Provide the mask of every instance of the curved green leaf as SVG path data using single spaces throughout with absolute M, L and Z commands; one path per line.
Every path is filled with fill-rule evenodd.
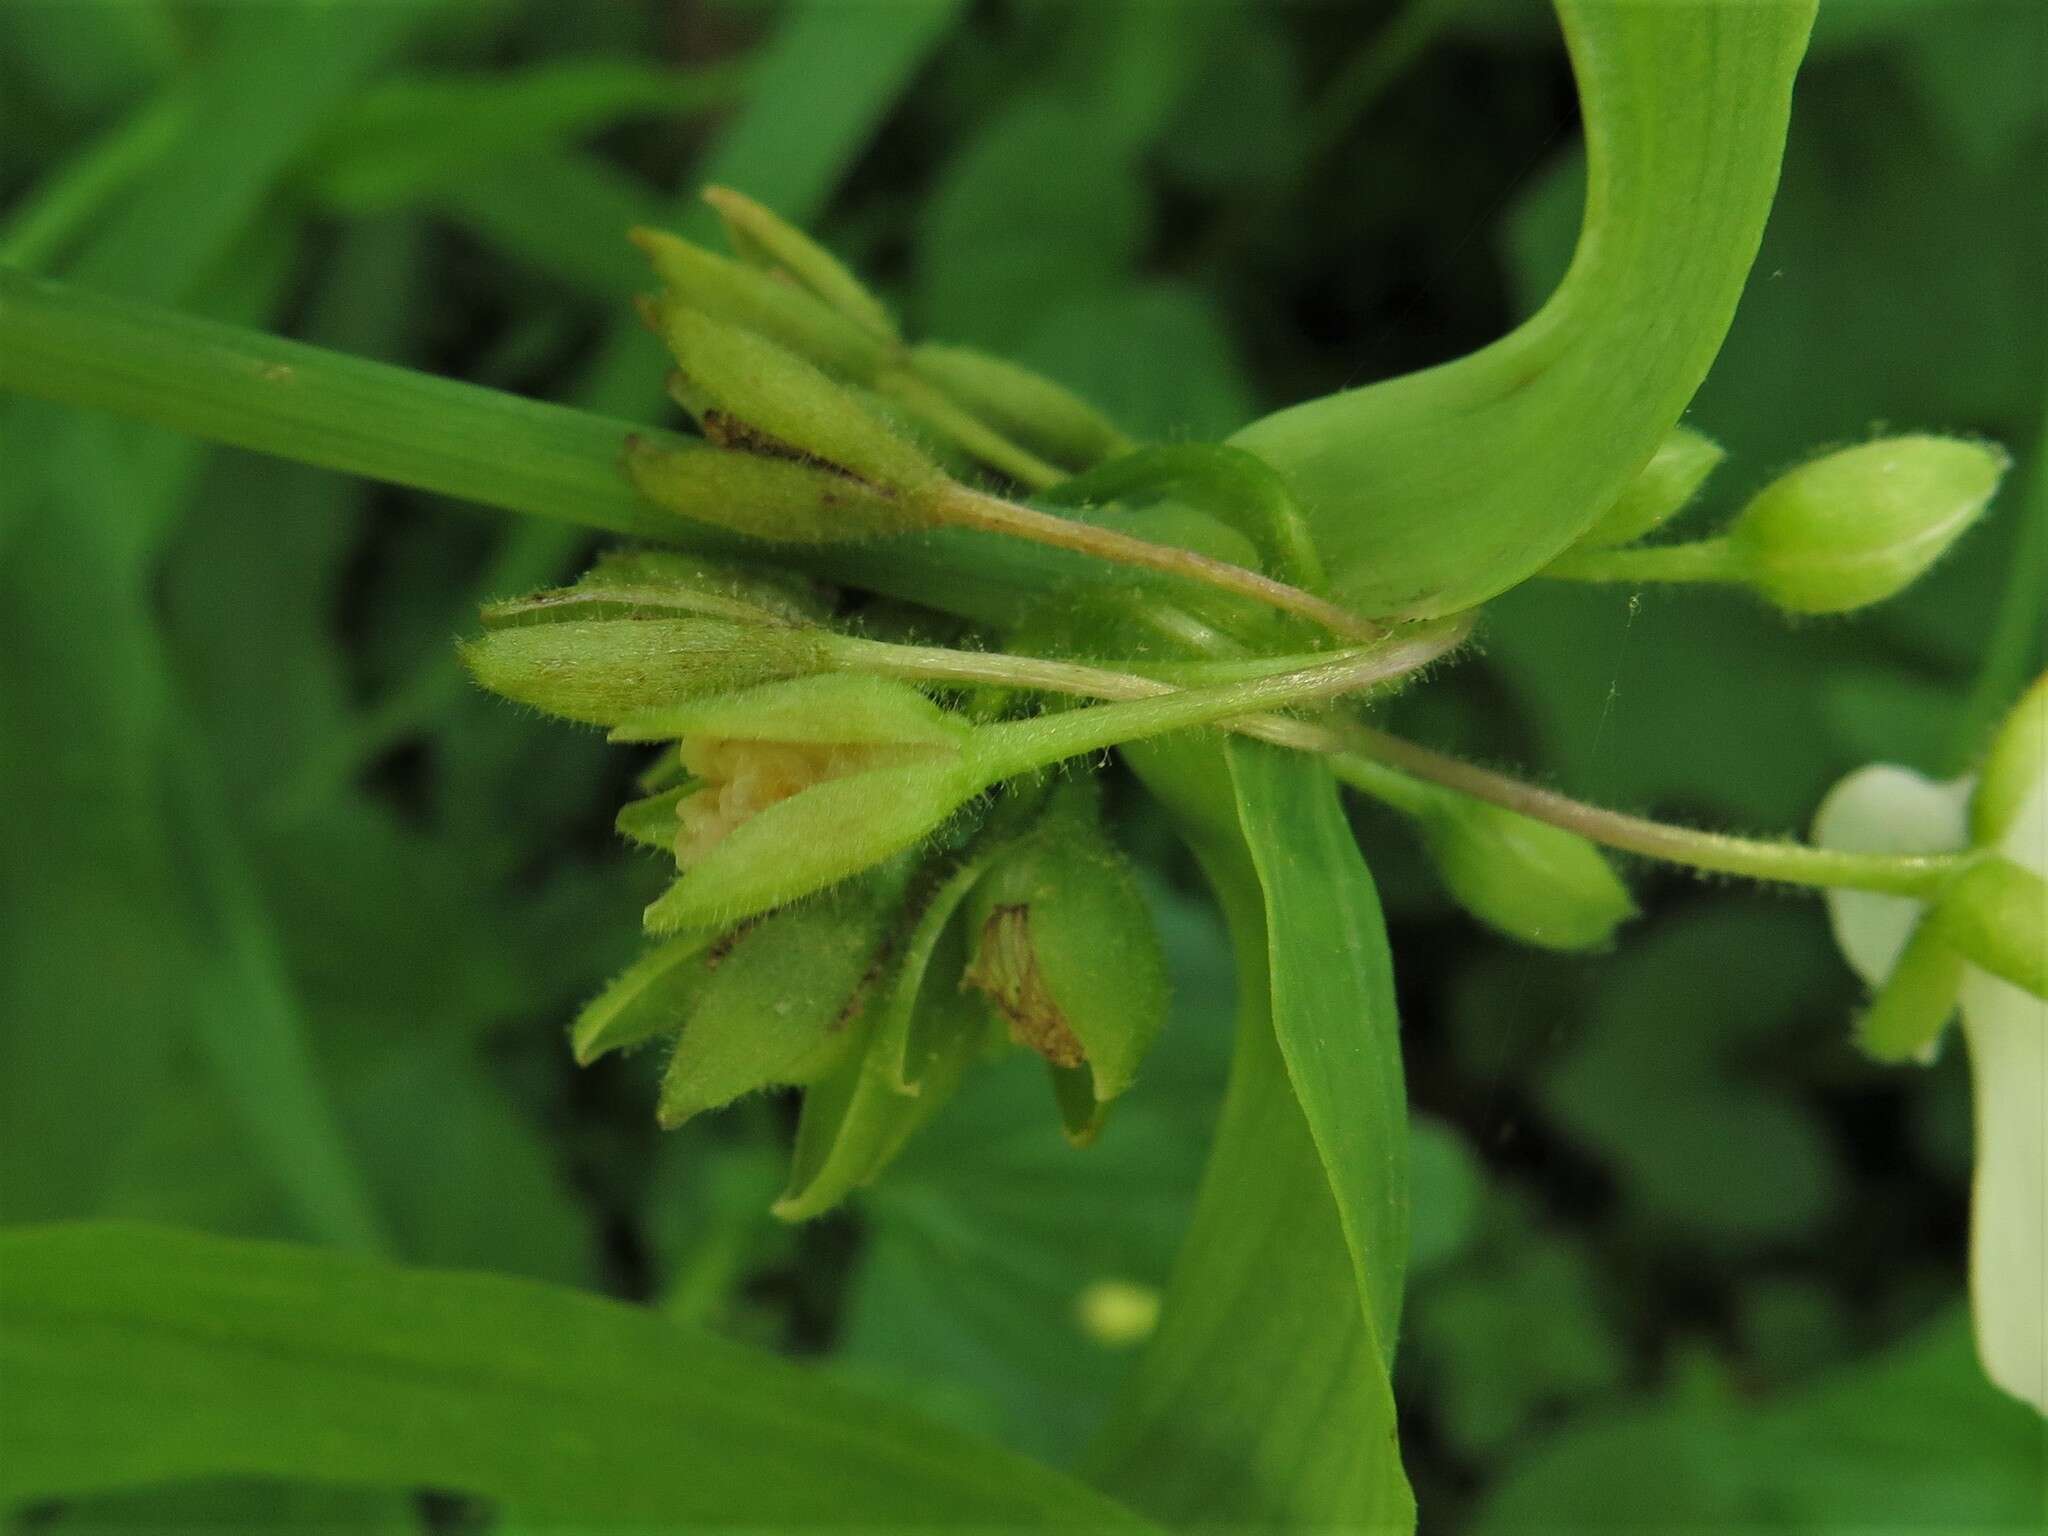
M 1572 269 L 1543 310 L 1503 340 L 1453 363 L 1298 405 L 1254 423 L 1231 439 L 1280 470 L 1306 510 L 1339 596 L 1373 613 L 1439 614 L 1470 606 L 1530 576 L 1592 524 L 1645 464 L 1707 374 L 1743 288 L 1776 187 L 1794 75 L 1815 13 L 1814 0 L 1558 0 L 1582 96 L 1590 172 L 1584 224 Z
M 1391 1371 L 1408 1245 L 1406 1102 L 1399 1051 L 1391 956 L 1376 891 L 1326 765 L 1318 760 L 1260 743 L 1232 741 L 1226 748 L 1240 825 L 1263 892 L 1275 1031 L 1296 1092 L 1325 1168 L 1385 1371 Z
M 1145 1528 L 1119 1507 L 1045 1468 L 769 1357 L 677 1326 L 653 1314 L 569 1290 L 505 1278 L 410 1271 L 306 1249 L 120 1225 L 82 1224 L 18 1229 L 0 1237 L 0 1371 L 8 1385 L 0 1397 L 0 1501 L 14 1502 L 210 1476 L 266 1477 L 451 1490 L 496 1499 L 534 1522 L 659 1523 L 664 1530 L 704 1524 Z
M 1388 961 L 1369 878 L 1349 834 L 1336 838 L 1318 801 L 1336 802 L 1327 775 L 1254 749 L 1239 777 L 1216 746 L 1126 747 L 1126 756 L 1176 813 L 1225 909 L 1239 968 L 1239 1021 L 1231 1078 L 1194 1218 L 1171 1280 L 1160 1331 L 1138 1366 L 1092 1463 L 1096 1480 L 1158 1518 L 1206 1525 L 1410 1531 L 1415 1505 L 1400 1464 L 1388 1367 L 1405 1256 L 1405 1112 L 1400 1103 Z M 1304 835 L 1299 848 L 1270 841 Z

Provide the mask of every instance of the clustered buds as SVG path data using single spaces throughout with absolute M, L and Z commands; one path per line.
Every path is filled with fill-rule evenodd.
M 909 346 L 885 308 L 838 259 L 767 209 L 725 188 L 706 192 L 737 255 L 722 256 L 661 230 L 633 231 L 662 285 L 661 295 L 642 304 L 643 317 L 677 359 L 670 390 L 699 423 L 711 448 L 681 449 L 639 441 L 629 446 L 626 469 L 643 496 L 685 518 L 772 542 L 822 543 L 901 532 L 930 525 L 951 474 L 986 469 L 1037 488 L 1127 449 L 1131 444 L 1092 407 L 1040 375 L 964 348 Z
M 1165 974 L 1149 918 L 1127 867 L 1104 834 L 1089 778 L 1048 789 L 1029 767 L 1069 751 L 1086 710 L 1025 722 L 982 724 L 898 679 L 846 668 L 888 647 L 852 640 L 825 624 L 817 592 L 783 578 L 665 554 L 611 556 L 574 586 L 491 606 L 485 633 L 463 651 L 477 680 L 508 697 L 662 752 L 643 797 L 620 811 L 621 833 L 675 860 L 678 878 L 645 913 L 654 944 L 575 1021 L 571 1040 L 580 1062 L 661 1039 L 670 1043 L 657 1113 L 669 1127 L 771 1086 L 801 1086 L 807 1093 L 791 1186 L 777 1209 L 793 1219 L 827 1209 L 874 1175 L 980 1055 L 1005 1037 L 1043 1056 L 1069 1136 L 1092 1137 L 1109 1102 L 1128 1089 L 1165 1016 Z M 1121 706 L 1127 727 L 1142 731 L 1159 705 Z M 995 803 L 984 792 L 1021 771 L 1026 780 Z

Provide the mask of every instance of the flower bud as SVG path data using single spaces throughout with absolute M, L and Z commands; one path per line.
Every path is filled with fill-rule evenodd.
M 901 338 L 887 310 L 844 264 L 800 230 L 754 200 L 726 187 L 705 187 L 702 199 L 715 210 L 737 255 L 748 264 L 774 275 L 786 274 L 787 278 L 885 345 L 900 345 Z
M 1070 1136 L 1085 1141 L 1100 1123 L 1101 1106 L 1127 1091 L 1166 1018 L 1167 988 L 1162 951 L 1149 914 L 1125 861 L 1104 833 L 1091 792 L 1063 790 L 1029 833 L 998 856 L 968 897 L 966 912 L 972 957 L 964 983 L 986 994 L 1007 1024 L 1013 1040 L 1036 1051 L 1050 1064 Z
M 859 478 L 877 489 L 906 494 L 944 479 L 922 449 L 863 406 L 847 389 L 801 357 L 770 340 L 674 302 L 657 301 L 647 306 L 647 317 L 673 353 L 689 386 L 711 404 L 703 413 L 706 435 L 722 446 L 739 447 L 775 458 L 795 458 Z
M 870 875 L 846 883 L 818 899 L 770 915 L 704 952 L 703 970 L 662 1083 L 658 1117 L 665 1129 L 767 1087 L 812 1083 L 830 1073 L 862 1043 L 869 990 L 909 877 L 908 861 L 899 860 Z
M 1794 613 L 1832 613 L 1856 609 L 1895 595 L 1929 568 L 1985 510 L 2010 460 L 1995 445 L 1922 435 L 1877 440 L 1817 458 L 1770 483 L 1740 514 L 1729 532 L 1729 550 L 1743 578 L 1777 606 Z
M 2000 725 L 1982 767 L 1970 807 L 1971 839 L 1976 846 L 1998 846 L 2020 829 L 2024 816 L 2048 814 L 2041 802 L 2048 789 L 2048 674 L 2043 674 L 2020 699 Z
M 721 451 L 708 447 L 672 448 L 635 437 L 627 442 L 623 463 L 628 478 L 645 499 L 694 522 L 774 543 L 827 543 L 906 532 L 925 526 L 924 519 L 903 503 L 871 485 L 828 467 L 753 453 Z
M 1453 898 L 1471 914 L 1510 937 L 1535 946 L 1560 950 L 1584 950 L 1606 945 L 1619 924 L 1636 914 L 1626 887 L 1594 844 L 1578 835 L 1485 802 L 1447 795 L 1434 798 L 1420 814 L 1426 850 Z
M 459 647 L 462 659 L 480 685 L 507 698 L 571 720 L 607 726 L 696 696 L 721 693 L 826 670 L 833 664 L 829 638 L 821 631 L 702 618 L 583 620 L 527 624 L 493 630 Z
M 988 778 L 963 756 L 970 729 L 902 682 L 856 675 L 822 675 L 679 705 L 627 719 L 612 734 L 618 741 L 677 741 L 699 783 L 678 802 L 679 880 L 645 912 L 651 932 L 728 924 L 812 894 L 884 861 L 930 835 L 984 788 Z
M 1043 376 L 1002 359 L 965 348 L 924 344 L 911 349 L 912 372 L 1034 453 L 1068 469 L 1082 470 L 1129 450 L 1135 445 L 1094 406 Z
M 1707 436 L 1684 426 L 1673 427 L 1648 462 L 1613 505 L 1576 541 L 1579 547 L 1605 547 L 1632 543 L 1668 522 L 1688 506 L 1704 483 L 1726 456 L 1723 448 Z
M 892 346 L 815 295 L 773 273 L 726 258 L 662 231 L 634 229 L 629 237 L 642 249 L 677 307 L 698 311 L 736 327 L 758 333 L 841 380 L 870 384 L 894 350 Z
M 666 550 L 627 550 L 606 553 L 572 585 L 486 603 L 480 615 L 488 630 L 558 621 L 696 616 L 750 624 L 805 626 L 822 622 L 830 613 L 815 584 L 785 573 L 743 567 Z

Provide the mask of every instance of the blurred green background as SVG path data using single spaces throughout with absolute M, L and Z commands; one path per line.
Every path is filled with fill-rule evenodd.
M 646 1059 L 573 1069 L 562 1030 L 578 1003 L 627 958 L 661 870 L 608 831 L 633 763 L 472 691 L 451 656 L 481 601 L 573 572 L 595 547 L 583 537 L 25 402 L 0 402 L 0 1210 L 9 1221 L 112 1214 L 575 1282 L 787 1351 L 1059 1462 L 1078 1453 L 1129 1357 L 1085 1322 L 1091 1286 L 1161 1282 L 1189 1207 L 1228 1052 L 1219 925 L 1136 790 L 1118 798 L 1176 962 L 1176 1017 L 1142 1084 L 1089 1153 L 1064 1146 L 1030 1065 L 983 1073 L 855 1211 L 793 1231 L 769 1220 L 790 1118 L 773 1100 L 659 1136 Z M 820 233 L 925 336 L 1002 350 L 1090 394 L 1141 434 L 1213 438 L 1273 405 L 1450 358 L 1532 310 L 1569 256 L 1581 177 L 1570 76 L 1550 12 L 1529 0 L 1290 4 L 961 0 L 339 0 L 333 4 L 0 0 L 0 260 L 386 360 L 629 416 L 663 419 L 660 352 L 632 323 L 632 222 L 708 230 L 695 188 L 724 180 Z M 1391 913 L 1417 1128 L 1415 1275 L 1399 1376 L 1408 1460 L 1430 1531 L 1581 1528 L 1602 1518 L 1829 1529 L 1985 1526 L 2040 1505 L 2048 1442 L 1975 1377 L 1962 1301 L 1969 1119 L 1961 1062 L 1906 1074 L 1868 1066 L 1846 1044 L 1856 990 L 1813 903 L 1638 871 L 1644 916 L 1605 957 L 1539 957 L 1481 933 L 1441 897 L 1403 824 L 1362 810 L 1358 823 Z M 1624 807 L 1739 829 L 1798 830 L 1834 778 L 1874 757 L 1953 775 L 2040 661 L 2048 524 L 2040 467 L 2048 357 L 2048 10 L 2030 0 L 1828 0 L 1797 99 L 1781 197 L 1733 336 L 1689 419 L 1732 451 L 1699 515 L 1712 519 L 1799 455 L 1889 426 L 1989 434 L 2019 458 L 1993 518 L 1916 591 L 1856 621 L 1789 625 L 1741 596 L 1531 586 L 1493 608 L 1481 656 L 1400 705 L 1399 728 Z M 387 1492 L 240 1486 L 125 1495 L 16 1517 L 33 1530 L 402 1526 L 418 1514 Z M 487 1529 L 488 1511 L 437 1500 L 435 1526 Z

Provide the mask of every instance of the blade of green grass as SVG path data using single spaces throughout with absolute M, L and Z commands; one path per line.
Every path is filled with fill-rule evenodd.
M 6 819 L 9 918 L 7 1016 L 44 1046 L 19 1091 L 65 1120 L 79 1168 L 55 1144 L 7 1174 L 10 1213 L 92 1209 L 103 1152 L 128 1108 L 119 1084 L 162 1085 L 156 1066 L 194 1029 L 311 1233 L 363 1247 L 380 1240 L 374 1216 L 330 1120 L 240 847 L 224 833 L 214 766 L 192 743 L 156 630 L 151 565 L 188 484 L 188 449 L 165 438 L 12 401 L 1 426 L 0 597 L 11 655 L 42 660 L 0 674 L 12 749 L 0 757 L 11 800 L 45 812 Z M 172 300 L 189 298 L 213 275 L 232 276 L 234 310 L 252 320 L 267 315 L 283 274 L 250 231 L 264 199 L 297 149 L 429 7 L 223 8 L 205 53 L 183 83 L 191 105 L 147 181 L 105 215 L 70 267 L 94 286 Z M 90 1042 L 139 1066 L 110 1073 Z M 11 292 L 0 296 L 0 317 L 18 318 Z M 20 358 L 12 340 L 0 348 L 10 369 Z
M 495 1277 L 412 1271 L 315 1251 L 112 1224 L 30 1228 L 0 1235 L 0 1360 L 9 1388 L 0 1398 L 0 1498 L 12 1502 L 210 1476 L 258 1476 L 459 1491 L 496 1500 L 528 1520 L 597 1524 L 911 1526 L 1145 1530 L 1135 1516 L 1058 1473 L 778 1360 L 681 1327 L 657 1315 L 556 1287 Z
M 84 292 L 0 268 L 0 388 L 143 418 L 203 438 L 584 526 L 657 538 L 675 536 L 677 524 L 641 501 L 616 467 L 631 426 L 591 415 Z
M 352 213 L 388 208 L 494 168 L 514 169 L 530 153 L 592 134 L 629 118 L 688 115 L 737 102 L 746 83 L 743 70 L 726 67 L 680 70 L 629 58 L 578 57 L 556 60 L 514 72 L 407 76 L 379 84 L 354 100 L 298 169 L 317 195 Z
M 176 89 L 160 93 L 46 175 L 23 199 L 0 229 L 0 263 L 37 271 L 49 268 L 145 172 L 158 162 L 181 136 L 190 107 L 185 93 Z

